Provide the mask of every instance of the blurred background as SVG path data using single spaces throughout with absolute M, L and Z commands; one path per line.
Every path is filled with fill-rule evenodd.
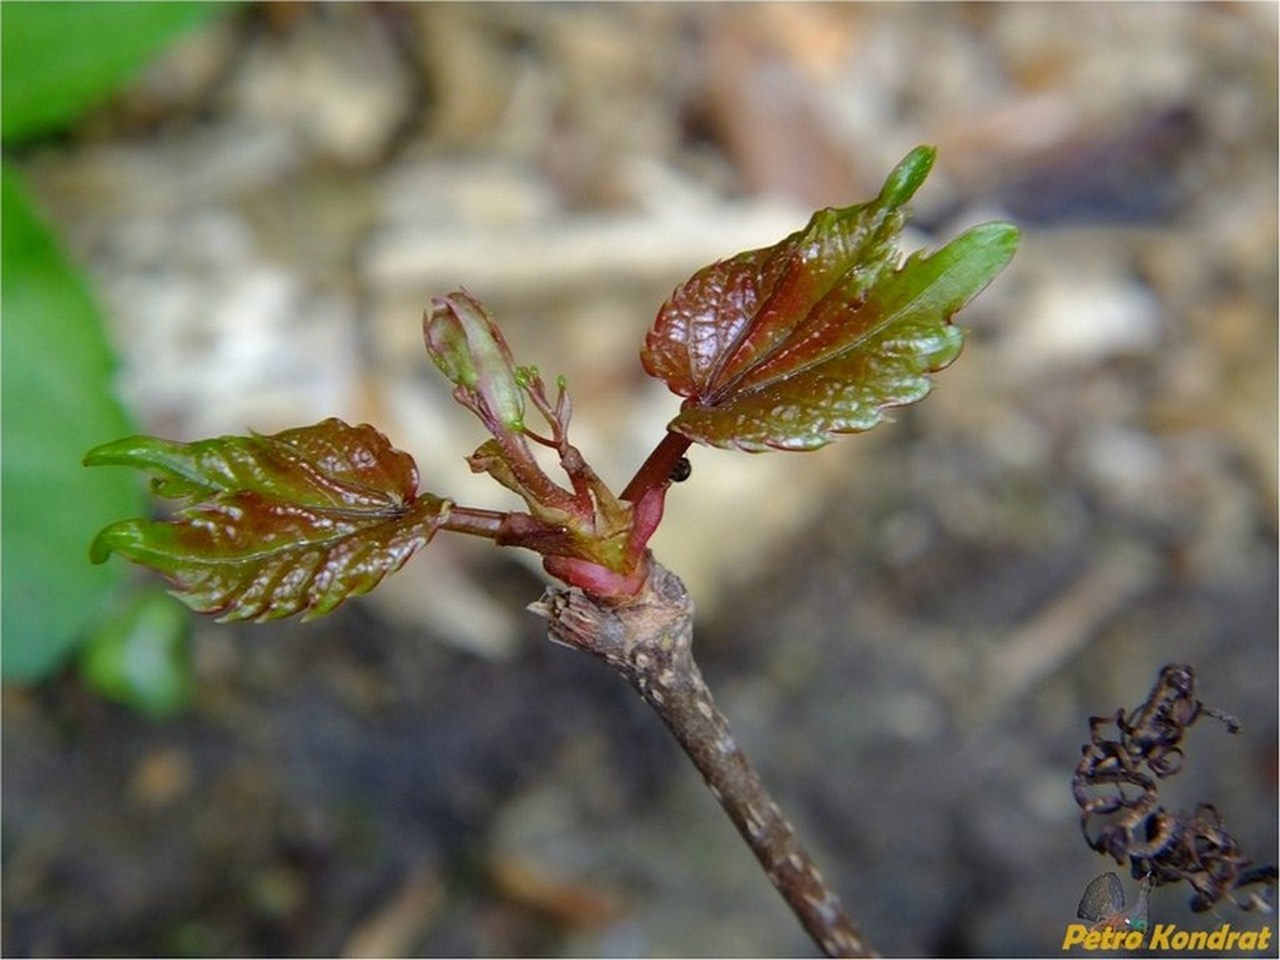
M 490 306 L 521 360 L 569 380 L 577 446 L 619 490 L 679 406 L 636 362 L 641 338 L 663 298 L 699 266 L 798 230 L 816 207 L 865 201 L 909 148 L 935 143 L 939 162 L 915 202 L 911 245 L 929 246 L 983 219 L 1013 219 L 1025 232 L 1014 264 L 960 318 L 970 338 L 927 402 L 816 453 L 751 456 L 696 449 L 653 548 L 696 597 L 698 659 L 741 740 L 871 941 L 887 955 L 1055 956 L 1087 882 L 1115 865 L 1083 844 L 1069 782 L 1092 717 L 1139 705 L 1165 662 L 1194 664 L 1201 698 L 1244 721 L 1238 737 L 1207 719 L 1190 731 L 1184 772 L 1160 790 L 1171 809 L 1212 801 L 1250 858 L 1275 863 L 1277 811 L 1277 7 L 1272 4 L 275 4 L 144 8 L 164 24 L 122 21 L 140 8 L 24 5 L 5 3 L 3 950 L 6 955 L 807 956 L 814 950 L 656 718 L 607 668 L 549 642 L 526 607 L 544 583 L 531 559 L 444 535 L 374 593 L 310 624 L 226 625 L 191 617 L 121 561 L 90 569 L 86 544 L 101 524 L 147 509 L 138 477 L 78 466 L 86 448 L 134 431 L 185 440 L 341 418 L 374 423 L 417 459 L 425 488 L 477 506 L 515 506 L 463 462 L 483 437 L 421 351 L 420 315 L 430 298 L 463 285 Z M 1155 890 L 1151 921 L 1254 930 L 1268 919 L 1222 903 L 1216 915 L 1189 915 L 1185 887 Z M 45 110 L 95 55 L 114 66 L 62 113 L 19 125 L 21 96 Z

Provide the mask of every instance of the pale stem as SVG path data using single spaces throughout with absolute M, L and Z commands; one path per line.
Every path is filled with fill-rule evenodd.
M 531 609 L 550 620 L 549 632 L 553 640 L 598 656 L 626 678 L 667 724 L 774 884 L 815 942 L 830 957 L 868 957 L 877 955 L 848 916 L 733 737 L 727 721 L 716 705 L 691 654 L 693 605 L 681 581 L 650 558 L 650 577 L 638 595 L 619 603 L 604 603 L 575 588 L 551 588 Z

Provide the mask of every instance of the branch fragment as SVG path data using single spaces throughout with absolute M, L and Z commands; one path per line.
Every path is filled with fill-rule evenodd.
M 649 558 L 649 577 L 636 595 L 614 603 L 604 603 L 575 588 L 552 588 L 530 609 L 548 619 L 551 639 L 599 657 L 623 676 L 662 718 L 687 753 L 773 883 L 816 943 L 830 957 L 868 957 L 876 954 L 847 914 L 733 736 L 726 717 L 720 712 L 691 654 L 693 605 L 681 580 Z
M 1179 773 L 1183 759 L 1182 740 L 1188 728 L 1204 715 L 1220 721 L 1232 735 L 1241 731 L 1241 722 L 1229 714 L 1206 705 L 1194 697 L 1195 674 L 1191 665 L 1169 664 L 1162 669 L 1146 700 L 1132 711 L 1117 710 L 1113 716 L 1090 718 L 1090 742 L 1085 744 L 1073 780 L 1073 792 L 1081 813 L 1081 828 L 1088 846 L 1122 864 L 1128 861 L 1134 878 L 1150 877 L 1155 886 L 1187 881 L 1194 891 L 1190 904 L 1193 911 L 1205 911 L 1227 897 L 1246 909 L 1257 907 L 1273 913 L 1278 870 L 1274 865 L 1256 865 L 1244 855 L 1213 804 L 1199 803 L 1191 813 L 1170 811 L 1160 803 L 1158 782 Z

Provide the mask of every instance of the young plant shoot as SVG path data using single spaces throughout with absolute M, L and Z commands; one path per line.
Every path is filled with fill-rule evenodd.
M 692 659 L 692 604 L 679 580 L 655 562 L 646 545 L 660 523 L 669 487 L 689 474 L 685 454 L 692 443 L 757 452 L 810 450 L 880 423 L 886 408 L 918 402 L 961 350 L 964 334 L 950 319 L 993 280 L 1015 253 L 1019 232 L 1006 222 L 977 225 L 934 251 L 902 257 L 897 247 L 909 202 L 929 173 L 936 152 L 922 145 L 907 155 L 870 203 L 816 212 L 806 227 L 770 247 L 744 252 L 695 272 L 662 306 L 640 352 L 644 369 L 684 399 L 667 432 L 619 495 L 608 489 L 568 437 L 571 406 L 563 377 L 549 390 L 536 367 L 519 365 L 483 304 L 463 290 L 435 299 L 422 320 L 426 353 L 491 436 L 467 459 L 473 471 L 487 474 L 523 500 L 523 509 L 496 511 L 459 505 L 440 493 L 420 491 L 417 464 L 372 427 L 332 419 L 269 436 L 228 436 L 186 444 L 136 436 L 90 450 L 84 463 L 128 465 L 151 472 L 153 493 L 182 503 L 167 520 L 123 519 L 100 532 L 90 548 L 95 563 L 116 553 L 161 573 L 190 608 L 231 621 L 327 614 L 345 599 L 371 590 L 442 530 L 468 534 L 538 552 L 548 573 L 559 582 L 532 609 L 549 619 L 552 637 L 602 658 L 622 674 L 663 717 L 803 925 L 829 956 L 867 956 L 874 952 L 825 883 L 731 735 Z M 534 453 L 538 445 L 554 451 L 563 477 L 549 476 Z

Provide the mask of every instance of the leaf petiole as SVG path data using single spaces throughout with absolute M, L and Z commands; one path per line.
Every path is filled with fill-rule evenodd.
M 686 453 L 692 442 L 689 438 L 677 433 L 669 431 L 646 459 L 620 495 L 620 499 L 634 503 L 640 499 L 649 491 L 669 482 L 681 457 Z

